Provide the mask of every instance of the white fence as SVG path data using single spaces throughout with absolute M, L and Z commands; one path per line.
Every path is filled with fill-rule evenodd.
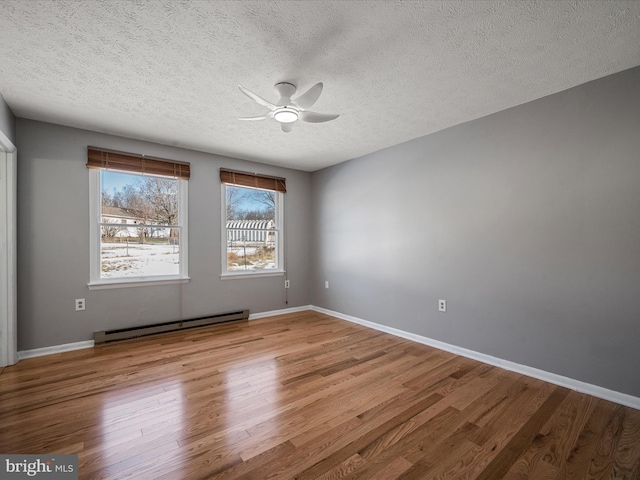
M 252 245 L 262 244 L 266 246 L 271 246 L 275 245 L 275 224 L 273 220 L 228 220 L 226 225 L 227 231 L 227 241 L 229 246 L 243 244 L 254 244 Z

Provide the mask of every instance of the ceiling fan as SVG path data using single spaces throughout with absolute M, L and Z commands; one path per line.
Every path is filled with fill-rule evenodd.
M 293 124 L 298 120 L 313 123 L 317 123 L 326 122 L 338 118 L 340 114 L 325 114 L 306 110 L 313 105 L 318 99 L 323 89 L 323 83 L 321 82 L 314 85 L 308 91 L 294 99 L 290 98 L 296 93 L 296 86 L 288 82 L 278 82 L 274 87 L 280 98 L 275 104 L 264 99 L 239 85 L 239 89 L 246 95 L 260 105 L 268 108 L 269 112 L 260 116 L 238 118 L 241 120 L 254 121 L 272 118 L 280 123 L 281 127 L 284 132 L 291 132 L 293 128 Z

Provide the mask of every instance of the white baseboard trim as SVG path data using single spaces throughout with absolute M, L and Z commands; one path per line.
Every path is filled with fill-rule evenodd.
M 254 320 L 256 319 L 269 317 L 273 316 L 299 312 L 313 310 L 313 306 L 309 305 L 305 305 L 307 306 L 294 307 L 283 309 L 271 311 L 255 313 L 256 314 L 250 314 L 249 320 Z
M 410 340 L 511 371 L 597 397 L 640 410 L 640 398 L 549 372 L 495 357 L 398 329 L 312 305 L 303 306 L 250 314 L 249 320 L 264 318 L 280 315 L 311 310 Z M 59 353 L 94 347 L 94 341 L 90 340 L 22 351 L 18 351 L 18 360 L 32 358 Z
M 18 354 L 18 360 L 20 360 L 37 357 L 70 351 L 94 347 L 94 340 L 86 341 L 65 344 L 29 350 L 19 351 Z
M 410 340 L 498 367 L 547 382 L 610 401 L 636 409 L 640 410 L 640 398 L 611 390 L 602 387 L 534 368 L 467 349 L 401 330 L 315 306 L 310 306 L 312 310 L 354 323 Z
M 29 350 L 18 351 L 18 361 L 25 359 L 32 358 L 64 352 L 94 347 L 94 340 L 79 342 L 52 346 Z M 249 320 L 253 320 L 263 318 L 290 313 L 313 310 L 310 305 L 303 306 L 264 312 L 249 315 Z

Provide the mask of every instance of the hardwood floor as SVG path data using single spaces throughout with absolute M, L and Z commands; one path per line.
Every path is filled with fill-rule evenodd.
M 303 312 L 247 322 L 221 325 L 139 339 L 22 361 L 0 373 L 0 453 L 77 453 L 81 479 L 386 479 L 640 479 L 640 411 L 635 410 L 317 313 Z

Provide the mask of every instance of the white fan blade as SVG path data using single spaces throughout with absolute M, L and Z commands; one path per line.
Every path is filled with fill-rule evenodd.
M 278 107 L 272 103 L 268 101 L 253 93 L 248 90 L 240 85 L 238 85 L 238 86 L 242 93 L 243 93 L 257 103 L 270 109 L 274 109 Z
M 330 121 L 335 119 L 339 117 L 339 114 L 327 114 L 314 112 L 304 111 L 299 112 L 300 119 L 306 122 L 315 123 L 320 123 Z
M 319 82 L 310 88 L 307 92 L 293 100 L 299 107 L 303 109 L 307 109 L 311 107 L 318 99 L 323 89 L 323 83 Z
M 261 115 L 263 116 L 247 117 L 239 117 L 238 120 L 249 121 L 255 121 L 264 120 L 270 117 L 267 115 Z
M 293 124 L 296 122 L 291 122 L 293 123 L 281 123 L 281 127 L 283 132 L 291 132 L 293 129 Z

